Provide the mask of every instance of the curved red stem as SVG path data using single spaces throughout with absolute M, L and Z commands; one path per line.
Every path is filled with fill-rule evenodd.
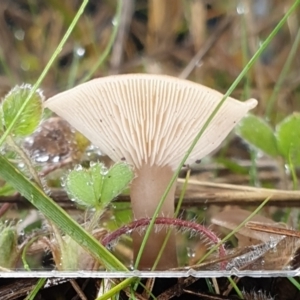
M 197 223 L 185 220 L 173 218 L 161 217 L 157 217 L 155 221 L 155 225 L 165 225 L 180 228 L 184 228 L 196 231 L 196 232 L 205 236 L 214 244 L 218 244 L 221 240 L 213 232 L 204 226 Z M 113 232 L 108 234 L 102 239 L 102 245 L 107 246 L 111 243 L 120 237 L 121 235 L 130 233 L 131 231 L 136 229 L 140 227 L 144 227 L 150 225 L 151 218 L 141 218 L 143 219 L 136 220 L 128 224 L 121 227 Z M 220 244 L 219 249 L 219 254 L 220 258 L 226 257 L 226 251 L 223 244 Z M 226 268 L 226 261 L 220 262 L 222 270 Z

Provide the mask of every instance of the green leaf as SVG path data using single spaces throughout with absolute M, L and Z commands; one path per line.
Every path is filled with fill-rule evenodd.
M 17 244 L 17 234 L 15 228 L 14 228 L 10 226 L 6 226 L 5 224 L 0 224 L 0 266 L 6 268 L 13 268 L 15 263 L 16 258 L 18 253 Z
M 225 158 L 217 158 L 216 161 L 217 162 L 224 165 L 227 168 L 231 171 L 238 174 L 249 174 L 249 172 L 248 168 L 244 167 L 232 160 Z
M 43 107 L 42 103 L 44 98 L 41 91 L 37 90 L 30 99 L 24 110 L 12 129 L 12 134 L 18 136 L 25 136 L 29 135 L 34 132 L 41 120 L 43 111 Z M 3 131 L 10 126 L 18 112 L 24 101 L 28 96 L 32 88 L 31 85 L 26 84 L 14 87 L 4 98 L 1 108 L 2 109 L 0 114 L 1 120 L 0 124 Z
M 32 182 L 28 179 L 14 166 L 4 157 L 0 155 L 0 174 L 2 178 L 13 186 L 17 190 L 33 205 L 42 213 L 53 222 L 66 234 L 70 236 L 79 244 L 96 258 L 101 263 L 110 270 L 127 271 L 128 269 L 102 245 L 92 236 L 88 233 L 74 220 L 58 205 L 39 188 Z
M 5 183 L 0 189 L 0 196 L 4 196 L 13 195 L 11 194 L 15 193 L 15 189 L 10 185 L 7 183 Z
M 287 162 L 291 161 L 294 165 L 300 165 L 300 113 L 294 113 L 286 118 L 280 123 L 276 126 L 276 134 L 278 149 L 286 161 Z
M 275 136 L 271 127 L 262 119 L 256 116 L 249 114 L 241 120 L 236 129 L 237 134 L 245 140 L 252 146 L 265 153 L 273 157 L 278 155 L 276 140 Z
M 61 246 L 60 250 L 61 256 L 60 258 L 61 260 L 59 264 L 58 269 L 61 271 L 75 271 L 79 270 L 79 266 L 82 265 L 83 258 L 86 259 L 88 254 L 80 245 L 68 236 L 65 236 L 60 246 Z M 57 261 L 56 264 L 57 266 Z
M 116 164 L 110 168 L 104 180 L 103 185 L 101 198 L 101 202 L 105 205 L 106 205 L 110 202 L 125 189 L 126 189 L 128 185 L 132 180 L 134 177 L 134 173 L 132 167 L 125 163 L 118 163 Z
M 68 174 L 65 183 L 65 188 L 71 199 L 79 204 L 86 206 L 86 207 L 99 208 L 103 179 L 104 175 L 107 171 L 104 165 L 100 163 L 93 163 L 88 170 L 81 167 L 83 166 L 78 166 Z

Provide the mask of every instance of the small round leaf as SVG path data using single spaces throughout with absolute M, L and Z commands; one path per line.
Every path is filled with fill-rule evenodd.
M 294 113 L 286 118 L 280 123 L 276 126 L 276 135 L 278 147 L 280 153 L 284 158 L 287 162 L 291 160 L 292 163 L 299 166 L 300 164 L 300 113 Z
M 11 227 L 12 226 L 7 226 L 4 224 L 0 224 L 0 266 L 6 268 L 11 268 L 16 267 L 12 264 L 14 264 L 16 257 L 18 253 L 17 244 L 17 234 L 15 228 Z
M 30 99 L 21 115 L 18 119 L 13 128 L 12 133 L 17 136 L 25 136 L 29 135 L 34 132 L 41 120 L 43 111 L 43 107 L 42 103 L 44 99 L 43 94 L 39 90 L 34 93 Z M 16 115 L 26 99 L 30 93 L 32 86 L 27 84 L 22 85 L 14 87 L 4 98 L 1 109 L 2 109 L 1 114 L 0 113 L 2 119 L 0 123 L 4 130 L 11 125 Z
M 125 163 L 118 163 L 116 164 L 110 168 L 107 174 L 104 179 L 101 198 L 101 202 L 105 205 L 106 205 L 110 202 L 117 196 L 125 189 L 126 189 L 134 177 L 134 172 L 131 166 Z
M 268 155 L 273 156 L 273 157 L 278 155 L 276 140 L 273 130 L 264 120 L 258 117 L 251 114 L 249 114 L 242 119 L 238 125 L 236 130 L 237 134 L 250 144 L 252 146 Z
M 89 169 L 84 169 L 80 166 L 77 167 L 68 174 L 65 183 L 65 188 L 71 199 L 75 201 L 79 204 L 89 207 L 95 208 L 99 207 L 101 194 L 102 185 L 103 179 L 103 175 L 107 171 L 103 164 L 99 163 L 96 163 L 91 165 Z

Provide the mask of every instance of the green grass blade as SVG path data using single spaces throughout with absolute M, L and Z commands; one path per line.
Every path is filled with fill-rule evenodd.
M 21 172 L 4 157 L 0 155 L 0 174 L 2 178 L 13 186 L 18 191 L 42 213 L 53 222 L 66 234 L 72 238 L 80 245 L 88 251 L 109 270 L 126 271 L 129 270 L 103 246 L 92 236 L 90 235 L 76 222 L 58 205 L 39 188 L 22 174 Z
M 300 284 L 295 278 L 291 277 L 287 277 L 290 282 L 300 291 Z
M 199 264 L 205 260 L 207 258 L 223 244 L 227 241 L 244 226 L 249 221 L 266 205 L 269 200 L 270 200 L 271 196 L 270 196 L 263 201 L 248 217 L 233 230 L 228 234 L 219 242 L 210 249 L 197 263 L 198 264 Z
M 242 292 L 240 290 L 233 279 L 230 277 L 228 277 L 228 279 L 231 285 L 236 292 L 239 298 L 240 299 L 244 299 Z
M 116 38 L 120 24 L 120 20 L 121 16 L 123 0 L 119 0 L 118 3 L 116 14 L 114 20 L 115 22 L 113 30 L 107 45 L 105 49 L 94 66 L 84 78 L 80 80 L 80 84 L 90 79 L 95 72 L 102 64 L 105 61 L 109 54 Z
M 227 98 L 234 90 L 253 65 L 282 27 L 290 16 L 300 3 L 300 0 L 296 0 L 284 16 L 260 47 L 230 87 L 220 102 L 216 107 L 207 120 L 204 125 L 196 136 L 193 142 L 184 156 L 182 160 L 172 178 L 168 186 L 159 203 L 151 221 L 146 231 L 145 235 L 135 262 L 135 268 L 137 268 L 149 237 L 154 225 L 156 217 L 161 209 L 165 199 L 167 196 L 187 159 L 202 135 L 213 119 L 216 115 Z
M 39 291 L 44 285 L 47 279 L 48 278 L 40 278 L 37 282 L 33 289 L 32 290 L 25 299 L 26 300 L 34 300 L 36 296 Z
M 112 288 L 104 294 L 95 299 L 98 300 L 103 300 L 112 299 L 112 297 L 131 284 L 134 283 L 135 279 L 136 280 L 138 279 L 136 278 L 132 277 L 134 278 L 128 278 L 124 280 Z
M 274 107 L 277 98 L 280 90 L 282 87 L 287 74 L 290 69 L 292 64 L 294 61 L 296 54 L 297 56 L 300 40 L 300 28 L 297 33 L 296 37 L 289 54 L 287 58 L 280 74 L 276 82 L 275 86 L 271 95 L 268 101 L 268 102 L 265 115 L 266 119 L 271 119 L 271 117 Z

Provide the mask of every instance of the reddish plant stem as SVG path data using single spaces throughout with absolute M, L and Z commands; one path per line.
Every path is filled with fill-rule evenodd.
M 3 203 L 3 204 L 0 208 L 0 217 L 2 217 L 13 205 L 13 203 L 6 202 L 8 203 Z
M 163 217 L 158 217 L 155 221 L 155 225 L 163 225 L 181 228 L 184 228 L 195 231 L 199 234 L 206 236 L 212 243 L 217 244 L 220 242 L 220 239 L 210 230 L 204 226 L 197 223 L 180 219 L 171 218 Z M 130 233 L 131 231 L 139 228 L 140 227 L 145 227 L 149 225 L 151 218 L 144 218 L 137 220 L 123 226 L 111 233 L 108 233 L 102 240 L 102 245 L 107 246 L 112 242 L 119 238 L 121 235 Z M 219 254 L 220 258 L 225 257 L 226 255 L 226 251 L 222 243 L 219 247 Z M 223 271 L 226 267 L 227 263 L 228 262 L 224 261 L 219 264 L 221 264 L 221 268 Z

